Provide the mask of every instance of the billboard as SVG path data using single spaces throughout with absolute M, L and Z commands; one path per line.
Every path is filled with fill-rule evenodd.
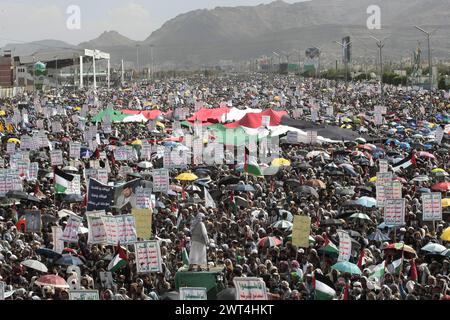
M 308 48 L 305 50 L 305 54 L 306 58 L 304 65 L 304 71 L 312 71 L 317 70 L 318 66 L 320 53 L 320 49 L 315 47 L 311 47 L 313 48 Z
M 351 61 L 351 45 L 350 36 L 347 36 L 342 39 L 343 53 L 343 62 L 346 63 L 350 63 Z

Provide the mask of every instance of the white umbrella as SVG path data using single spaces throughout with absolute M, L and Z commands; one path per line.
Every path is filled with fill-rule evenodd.
M 22 265 L 35 270 L 42 272 L 48 272 L 48 268 L 42 263 L 40 261 L 34 260 L 26 260 L 21 262 Z
M 143 162 L 139 162 L 137 166 L 140 168 L 146 169 L 154 167 L 152 166 L 154 165 L 150 162 L 146 161 L 141 161 Z
M 444 251 L 445 249 L 446 251 L 446 247 L 440 244 L 436 243 L 429 243 L 420 249 L 423 251 L 425 251 L 433 253 L 439 253 Z
M 62 170 L 66 172 L 78 172 L 78 169 L 72 166 L 67 166 L 62 169 Z

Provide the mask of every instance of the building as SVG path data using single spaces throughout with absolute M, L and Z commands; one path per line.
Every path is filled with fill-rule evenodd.
M 13 59 L 10 52 L 6 52 L 3 56 L 0 56 L 0 87 L 10 87 L 13 85 L 14 77 L 13 78 L 14 68 Z

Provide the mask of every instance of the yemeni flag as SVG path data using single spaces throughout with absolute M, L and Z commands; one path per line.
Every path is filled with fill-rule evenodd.
M 54 179 L 55 187 L 54 185 L 55 191 L 55 193 L 65 193 L 65 192 L 74 178 L 74 176 L 70 174 L 66 173 L 61 170 L 57 168 L 55 168 L 54 175 Z
M 257 160 L 255 156 L 250 156 L 250 153 L 247 147 L 245 149 L 244 168 L 244 172 L 256 176 L 263 176 L 262 171 L 257 162 Z
M 126 265 L 127 263 L 128 258 L 127 256 L 126 249 L 120 246 L 119 242 L 116 248 L 116 254 L 109 264 L 108 267 L 108 271 L 113 272 L 115 272 Z
M 407 157 L 400 161 L 394 164 L 393 165 L 393 171 L 396 172 L 402 168 L 403 169 L 405 169 L 411 166 L 412 165 L 416 166 L 417 164 L 416 155 L 415 157 L 415 152 L 411 152 L 408 157 Z
M 315 272 L 313 276 L 313 287 L 315 291 L 315 300 L 332 300 L 335 296 L 336 295 L 336 291 L 333 282 L 327 277 L 323 275 L 316 272 Z

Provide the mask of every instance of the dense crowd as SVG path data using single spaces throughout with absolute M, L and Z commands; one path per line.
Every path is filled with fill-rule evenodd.
M 334 300 L 450 300 L 450 272 L 448 195 L 450 191 L 449 168 L 449 97 L 447 92 L 437 91 L 430 92 L 416 88 L 386 86 L 381 98 L 379 85 L 363 82 L 345 84 L 340 82 L 259 75 L 254 74 L 163 80 L 144 85 L 137 84 L 125 89 L 66 90 L 32 93 L 1 100 L 2 158 L 7 169 L 10 157 L 6 152 L 8 140 L 31 134 L 41 119 L 54 147 L 63 150 L 65 166 L 70 164 L 69 141 L 83 141 L 84 126 L 80 128 L 79 121 L 88 123 L 102 108 L 145 110 L 159 110 L 157 131 L 151 131 L 143 123 L 112 123 L 112 134 L 103 133 L 99 123 L 100 141 L 96 149 L 106 153 L 107 159 L 100 159 L 100 167 L 110 166 L 109 182 L 135 179 L 137 173 L 145 179 L 145 169 L 138 167 L 138 161 L 114 161 L 112 147 L 138 140 L 159 144 L 172 135 L 173 108 L 189 108 L 189 116 L 193 114 L 196 102 L 200 101 L 212 108 L 226 105 L 230 107 L 286 110 L 291 118 L 298 117 L 311 123 L 311 107 L 316 104 L 321 112 L 313 125 L 326 124 L 330 128 L 345 129 L 363 137 L 356 141 L 328 138 L 337 141 L 318 144 L 288 144 L 281 139 L 279 158 L 287 159 L 290 164 L 278 167 L 276 174 L 259 177 L 237 170 L 239 164 L 208 166 L 189 165 L 186 170 L 170 169 L 171 184 L 181 186 L 175 177 L 188 169 L 202 178 L 202 184 L 190 183 L 198 188 L 156 194 L 156 206 L 153 210 L 152 239 L 159 240 L 163 265 L 163 273 L 137 274 L 133 246 L 127 246 L 127 265 L 112 273 L 112 283 L 107 284 L 101 278 L 116 251 L 115 246 L 88 244 L 87 233 L 80 230 L 78 244 L 67 244 L 63 252 L 80 258 L 81 289 L 98 289 L 102 300 L 155 300 L 168 298 L 175 290 L 175 273 L 215 271 L 220 275 L 220 290 L 232 290 L 234 277 L 259 277 L 265 282 L 270 299 L 287 300 L 312 300 L 316 298 L 316 274 L 325 275 L 334 286 Z M 5 298 L 16 300 L 66 300 L 70 289 L 36 282 L 44 273 L 58 275 L 68 281 L 67 265 L 57 264 L 42 248 L 54 249 L 51 226 L 65 226 L 69 217 L 58 214 L 65 208 L 85 219 L 87 184 L 83 178 L 79 200 L 66 201 L 64 195 L 55 194 L 49 147 L 30 152 L 30 161 L 39 163 L 38 181 L 23 180 L 23 190 L 39 200 L 2 198 L 0 210 L 0 281 L 5 282 Z M 373 178 L 379 171 L 379 159 L 388 159 L 389 169 L 402 186 L 402 196 L 405 200 L 405 224 L 393 227 L 383 225 L 383 208 L 363 203 L 357 199 L 376 199 L 376 183 Z M 442 193 L 442 220 L 423 222 L 421 194 L 432 191 Z M 292 244 L 292 222 L 296 215 L 308 216 L 312 219 L 308 247 L 298 247 Z M 340 241 L 337 230 L 347 231 L 351 238 L 352 248 L 348 264 L 357 264 L 359 271 L 336 270 Z M 21 214 L 28 209 L 42 210 L 42 232 L 25 232 L 19 223 Z M 374 125 L 374 108 L 378 105 L 386 105 L 385 124 Z M 49 269 L 46 273 L 20 264 L 26 260 L 38 260 Z M 91 158 L 83 158 L 75 163 L 78 174 L 82 174 L 96 153 L 94 148 Z M 7 126 L 18 109 L 26 111 L 29 119 Z M 208 188 L 216 207 L 205 207 L 203 188 Z M 412 155 L 414 160 L 410 166 L 394 170 L 395 164 Z M 135 175 L 119 176 L 121 166 L 132 167 Z M 52 120 L 63 124 L 63 132 L 53 133 L 51 129 Z M 64 111 L 45 116 L 41 109 L 60 107 Z M 233 185 L 247 185 L 250 191 L 231 191 Z M 442 141 L 436 142 L 435 131 L 439 127 L 444 130 Z M 182 259 L 186 248 L 192 257 L 190 266 Z M 162 167 L 162 161 L 156 157 L 151 160 L 154 168 Z M 84 105 L 88 106 L 88 114 L 80 116 Z M 334 107 L 332 116 L 324 111 L 330 106 Z M 298 108 L 304 109 L 301 116 L 293 115 Z M 437 190 L 432 187 L 440 182 L 444 188 Z M 116 214 L 130 213 L 126 208 Z M 376 274 L 381 263 L 383 271 Z

